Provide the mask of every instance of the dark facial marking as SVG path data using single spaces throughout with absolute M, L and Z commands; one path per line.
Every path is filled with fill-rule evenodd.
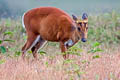
M 85 28 L 88 30 L 88 27 Z
M 79 27 L 77 28 L 80 33 L 81 29 L 81 28 Z
M 81 26 L 82 26 L 82 22 L 77 23 Z
M 87 26 L 87 23 L 84 23 L 84 26 Z

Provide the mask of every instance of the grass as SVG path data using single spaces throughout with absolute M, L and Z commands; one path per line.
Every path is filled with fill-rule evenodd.
M 108 80 L 110 79 L 115 80 L 119 80 L 120 78 L 120 71 L 119 67 L 120 61 L 120 57 L 119 53 L 120 45 L 119 47 L 120 41 L 120 14 L 113 11 L 114 12 L 102 14 L 97 16 L 89 16 L 88 42 L 85 43 L 81 42 L 78 42 L 75 46 L 71 47 L 68 51 L 70 55 L 69 59 L 65 60 L 63 58 L 60 52 L 59 45 L 58 43 L 54 43 L 50 42 L 41 50 L 40 49 L 38 53 L 39 59 L 38 61 L 34 61 L 30 50 L 26 53 L 26 61 L 24 62 L 21 58 L 21 49 L 25 42 L 27 37 L 25 34 L 25 30 L 22 28 L 21 21 L 20 19 L 14 20 L 7 18 L 9 19 L 1 19 L 0 22 L 0 80 L 106 80 L 104 79 Z
M 107 55 L 109 54 L 98 54 L 102 57 L 93 59 L 94 54 L 88 54 L 84 53 L 80 56 L 70 55 L 70 59 L 66 60 L 65 61 L 61 55 L 57 55 L 53 58 L 51 60 L 51 57 L 47 56 L 43 56 L 37 61 L 33 61 L 33 59 L 32 57 L 28 59 L 27 57 L 25 62 L 19 57 L 18 59 L 12 58 L 8 58 L 2 57 L 0 63 L 0 80 L 85 80 L 101 80 L 108 79 L 119 80 L 120 78 L 120 70 L 119 66 L 120 64 L 119 53 L 117 54 Z

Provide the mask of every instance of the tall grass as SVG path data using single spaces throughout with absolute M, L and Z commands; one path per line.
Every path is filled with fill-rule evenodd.
M 26 54 L 26 62 L 22 61 L 19 56 L 21 55 L 21 49 L 25 42 L 27 37 L 25 33 L 25 30 L 22 28 L 21 19 L 15 20 L 9 18 L 7 19 L 1 19 L 0 22 L 0 80 L 110 80 L 119 80 L 120 78 L 120 70 L 119 66 L 120 62 L 119 55 L 119 51 L 118 54 L 114 54 L 114 51 L 118 51 L 116 50 L 119 49 L 120 39 L 120 14 L 117 13 L 113 11 L 112 13 L 106 13 L 101 15 L 95 16 L 89 16 L 89 24 L 88 35 L 88 39 L 86 43 L 80 42 L 82 41 L 79 42 L 68 50 L 70 54 L 70 58 L 66 60 L 64 60 L 60 52 L 59 45 L 60 44 L 56 43 L 49 42 L 46 47 L 39 51 L 39 60 L 35 62 L 31 56 L 32 55 L 30 49 Z M 107 54 L 102 54 L 106 52 Z M 108 53 L 112 53 L 110 54 L 109 55 Z

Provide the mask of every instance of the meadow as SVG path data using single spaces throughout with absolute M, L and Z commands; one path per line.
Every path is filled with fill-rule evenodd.
M 21 49 L 25 42 L 27 38 L 26 34 L 25 29 L 23 29 L 21 22 L 21 17 L 18 19 L 13 19 L 9 18 L 5 19 L 4 18 L 0 19 L 0 80 L 120 80 L 120 29 L 120 14 L 114 11 L 113 12 L 101 14 L 93 16 L 89 16 L 89 20 L 88 22 L 89 26 L 88 33 L 88 38 L 86 43 L 84 43 L 80 41 L 75 45 L 68 50 L 68 51 L 70 55 L 69 59 L 65 60 L 63 59 L 62 54 L 59 47 L 59 43 L 48 42 L 46 46 L 38 52 L 39 59 L 38 61 L 34 61 L 32 54 L 30 50 L 26 53 L 26 61 L 21 60 Z

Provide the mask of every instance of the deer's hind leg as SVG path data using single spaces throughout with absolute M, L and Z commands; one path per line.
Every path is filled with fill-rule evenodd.
M 37 35 L 33 33 L 28 33 L 28 36 L 27 41 L 23 47 L 22 48 L 22 56 L 23 60 L 25 56 L 25 52 L 35 44 L 35 41 L 37 37 Z
M 32 53 L 34 58 L 37 59 L 37 53 L 38 49 L 43 47 L 43 46 L 48 42 L 40 37 L 39 38 L 39 39 L 37 43 L 31 48 Z

